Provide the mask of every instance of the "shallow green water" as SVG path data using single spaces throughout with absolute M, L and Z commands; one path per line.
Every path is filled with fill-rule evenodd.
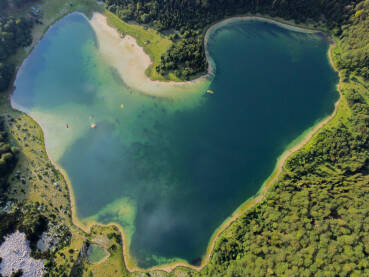
M 90 263 L 97 263 L 99 262 L 106 257 L 107 254 L 106 254 L 105 250 L 101 247 L 95 244 L 90 244 L 90 245 L 87 252 L 88 259 Z
M 329 65 L 327 57 L 328 42 L 321 36 L 294 32 L 269 23 L 250 21 L 229 25 L 214 32 L 209 41 L 210 53 L 216 64 L 216 74 L 210 86 L 215 95 L 199 94 L 168 100 L 145 96 L 128 89 L 113 69 L 104 63 L 99 55 L 93 30 L 82 16 L 74 14 L 64 18 L 51 28 L 23 65 L 18 75 L 12 101 L 14 106 L 32 115 L 43 126 L 48 151 L 52 159 L 65 169 L 71 180 L 75 196 L 78 215 L 83 221 L 94 220 L 104 223 L 117 222 L 124 227 L 130 239 L 130 251 L 141 267 L 148 267 L 180 258 L 195 264 L 204 253 L 212 233 L 241 203 L 256 193 L 265 179 L 271 174 L 278 157 L 289 143 L 319 120 L 331 113 L 338 96 L 335 88 L 338 78 Z M 89 128 L 91 123 L 97 123 L 96 129 Z

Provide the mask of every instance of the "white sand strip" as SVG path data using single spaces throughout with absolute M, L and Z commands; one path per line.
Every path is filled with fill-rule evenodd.
M 144 52 L 143 48 L 138 45 L 133 37 L 126 35 L 123 40 L 117 30 L 107 24 L 106 17 L 99 13 L 94 13 L 90 21 L 89 21 L 96 34 L 99 50 L 102 57 L 108 64 L 116 68 L 124 82 L 130 87 L 145 94 L 161 97 L 173 97 L 182 95 L 185 93 L 201 93 L 209 82 L 207 76 L 202 77 L 192 81 L 186 82 L 177 82 L 153 81 L 145 74 L 145 70 L 151 65 L 151 58 Z

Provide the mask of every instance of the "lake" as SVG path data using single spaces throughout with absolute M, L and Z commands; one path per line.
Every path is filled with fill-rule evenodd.
M 31 115 L 44 129 L 46 147 L 51 159 L 64 169 L 71 181 L 78 217 L 85 224 L 92 221 L 104 223 L 114 222 L 122 225 L 128 239 L 130 253 L 140 267 L 146 268 L 180 259 L 196 265 L 205 252 L 211 236 L 215 229 L 245 201 L 256 194 L 275 166 L 277 159 L 290 143 L 315 124 L 333 112 L 335 103 L 339 96 L 336 87 L 338 77 L 329 64 L 327 54 L 329 42 L 324 36 L 293 31 L 271 23 L 256 21 L 241 21 L 223 26 L 210 34 L 208 44 L 210 54 L 216 66 L 216 72 L 212 80 L 206 82 L 198 92 L 167 99 L 149 96 L 128 88 L 117 71 L 100 57 L 95 32 L 83 15 L 75 13 L 65 17 L 52 26 L 21 67 L 15 83 L 16 89 L 11 98 L 13 106 Z M 205 93 L 209 87 L 215 94 Z

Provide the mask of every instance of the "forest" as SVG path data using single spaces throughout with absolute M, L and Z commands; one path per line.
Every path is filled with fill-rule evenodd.
M 163 32 L 170 32 L 170 37 L 175 43 L 162 57 L 158 72 L 164 75 L 171 71 L 185 80 L 207 70 L 202 41 L 205 29 L 212 23 L 229 16 L 248 13 L 258 13 L 292 19 L 298 22 L 313 22 L 317 26 L 327 28 L 335 43 L 332 57 L 341 77 L 340 87 L 341 101 L 335 118 L 326 126 L 302 149 L 289 158 L 278 181 L 272 186 L 262 201 L 245 213 L 223 232 L 217 241 L 209 262 L 201 272 L 181 268 L 188 276 L 369 276 L 369 62 L 369 0 L 357 1 L 333 0 L 299 0 L 205 1 L 173 1 L 149 0 L 145 1 L 127 0 L 106 0 L 108 9 L 123 19 L 149 25 Z M 0 239 L 17 229 L 24 231 L 30 241 L 34 256 L 39 256 L 34 244 L 45 229 L 60 222 L 65 223 L 59 212 L 48 216 L 36 201 L 32 204 L 19 201 L 9 212 L 0 214 Z M 2 16 L 0 20 L 0 88 L 7 88 L 15 70 L 9 59 L 17 50 L 30 44 L 32 23 L 27 19 Z M 6 189 L 7 178 L 17 161 L 17 149 L 12 146 L 2 117 L 0 123 L 0 180 L 2 189 Z M 65 227 L 62 243 L 47 260 L 46 264 L 49 271 L 69 272 L 69 265 L 59 265 L 62 255 L 57 253 L 71 243 L 71 232 Z M 46 189 L 52 191 L 54 199 L 56 194 L 52 185 Z
M 17 8 L 22 6 L 22 5 L 26 4 L 37 1 L 35 0 L 2 0 L 0 3 L 0 8 L 5 8 L 3 9 L 10 7 L 8 6 Z
M 0 12 L 0 91 L 7 89 L 9 86 L 9 84 L 13 77 L 15 69 L 13 63 L 8 60 L 10 56 L 16 53 L 17 49 L 21 47 L 25 47 L 31 44 L 32 40 L 31 31 L 33 25 L 31 19 L 27 19 L 22 17 L 18 18 L 2 15 Z
M 257 13 L 274 17 L 280 17 L 286 20 L 292 19 L 299 23 L 313 22 L 327 27 L 335 34 L 340 34 L 341 30 L 340 26 L 347 21 L 353 11 L 353 7 L 357 1 L 345 0 L 337 0 L 309 1 L 301 0 L 297 1 L 287 0 L 228 0 L 224 1 L 212 0 L 169 1 L 153 0 L 144 1 L 136 0 L 105 0 L 108 9 L 125 21 L 133 20 L 140 24 L 146 24 L 162 32 L 170 32 L 174 44 L 161 59 L 161 64 L 157 66 L 157 71 L 164 76 L 171 72 L 181 79 L 187 80 L 195 77 L 200 73 L 205 73 L 207 65 L 202 42 L 206 29 L 215 22 L 230 16 Z
M 0 193 L 2 193 L 6 190 L 8 186 L 8 182 L 7 178 L 8 176 L 12 171 L 13 170 L 16 163 L 16 148 L 11 146 L 9 143 L 9 135 L 5 128 L 4 124 L 4 120 L 3 117 L 0 117 Z
M 244 214 L 225 231 L 217 242 L 209 262 L 201 272 L 187 271 L 188 276 L 369 276 L 369 115 L 369 0 L 361 1 L 224 1 L 165 1 L 106 0 L 108 9 L 124 20 L 133 20 L 141 24 L 147 24 L 160 31 L 172 31 L 171 39 L 176 43 L 162 57 L 158 72 L 164 75 L 171 71 L 180 77 L 186 79 L 206 70 L 206 61 L 204 56 L 202 43 L 204 32 L 209 25 L 228 16 L 251 13 L 257 13 L 289 19 L 293 19 L 298 23 L 309 23 L 314 22 L 315 26 L 326 28 L 337 44 L 332 54 L 334 62 L 340 72 L 341 79 L 340 90 L 342 95 L 341 108 L 332 122 L 315 136 L 312 141 L 288 160 L 278 181 L 270 190 L 264 200 Z
M 334 59 L 340 70 L 343 81 L 340 85 L 342 94 L 341 107 L 346 108 L 345 112 L 339 111 L 329 126 L 318 133 L 309 144 L 289 159 L 279 180 L 268 193 L 263 201 L 240 218 L 224 233 L 217 243 L 210 262 L 200 274 L 202 276 L 369 276 L 369 107 L 369 93 L 367 77 L 367 69 L 369 37 L 369 0 L 357 4 L 350 18 L 343 26 L 334 53 Z

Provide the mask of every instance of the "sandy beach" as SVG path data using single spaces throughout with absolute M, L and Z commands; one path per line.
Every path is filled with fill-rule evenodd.
M 143 48 L 138 45 L 133 37 L 127 35 L 122 39 L 118 31 L 107 24 L 106 17 L 99 13 L 94 13 L 92 17 L 89 21 L 96 34 L 100 54 L 105 62 L 115 68 L 126 85 L 135 90 L 148 95 L 159 97 L 175 97 L 190 93 L 203 93 L 209 83 L 207 76 L 204 76 L 192 81 L 184 82 L 173 82 L 153 81 L 145 74 L 145 70 L 149 67 L 152 62 L 149 56 L 144 52 Z
M 151 63 L 150 58 L 136 42 L 133 37 L 127 36 L 122 39 L 117 31 L 107 24 L 105 16 L 96 12 L 90 21 L 91 24 L 96 33 L 99 45 L 99 49 L 106 62 L 117 69 L 121 77 L 127 85 L 134 89 L 149 95 L 161 97 L 167 97 L 179 95 L 185 92 L 195 92 L 196 88 L 204 85 L 205 81 L 209 82 L 210 77 L 215 73 L 215 65 L 210 56 L 208 50 L 208 45 L 209 39 L 212 33 L 223 26 L 241 21 L 260 21 L 272 23 L 284 28 L 298 32 L 311 33 L 319 32 L 290 25 L 274 20 L 255 16 L 235 17 L 223 20 L 211 26 L 206 32 L 204 41 L 206 54 L 209 64 L 208 73 L 200 78 L 187 82 L 171 82 L 153 81 L 145 74 L 145 70 Z M 260 189 L 258 194 L 252 198 L 247 200 L 229 217 L 225 220 L 221 226 L 214 232 L 200 266 L 193 266 L 183 261 L 174 262 L 170 264 L 152 267 L 150 270 L 163 270 L 169 272 L 179 266 L 183 266 L 197 270 L 201 270 L 208 262 L 214 247 L 216 241 L 226 228 L 233 223 L 236 219 L 263 199 L 270 187 L 277 181 L 283 170 L 283 166 L 286 160 L 294 153 L 298 151 L 308 143 L 314 135 L 332 119 L 336 114 L 340 99 L 335 103 L 335 109 L 332 114 L 311 128 L 308 133 L 304 135 L 298 143 L 285 151 L 279 158 L 273 173 L 264 183 Z M 123 244 L 125 261 L 128 271 L 133 272 L 138 271 L 142 271 L 135 263 L 134 259 L 130 255 L 128 248 Z M 127 240 L 125 234 L 120 227 L 125 242 Z M 333 46 L 331 46 L 328 54 L 330 55 Z M 334 66 L 332 60 L 330 60 L 333 68 Z
M 150 57 L 144 51 L 136 42 L 133 37 L 127 36 L 122 39 L 118 31 L 108 25 L 105 16 L 99 13 L 94 13 L 92 18 L 89 21 L 96 34 L 100 54 L 107 64 L 115 68 L 125 83 L 127 85 L 133 89 L 148 95 L 158 97 L 175 97 L 190 93 L 203 93 L 210 82 L 210 77 L 215 71 L 215 67 L 208 53 L 207 44 L 211 33 L 224 25 L 234 22 L 248 20 L 257 20 L 271 22 L 286 28 L 302 32 L 315 32 L 310 30 L 305 30 L 297 27 L 291 26 L 272 20 L 252 16 L 244 17 L 239 17 L 223 20 L 209 28 L 205 36 L 205 43 L 206 55 L 209 62 L 208 74 L 190 82 L 173 82 L 153 81 L 146 75 L 145 71 L 151 63 Z M 312 128 L 312 130 L 296 145 L 284 152 L 280 158 L 273 173 L 266 181 L 260 190 L 258 195 L 253 198 L 248 200 L 242 205 L 228 218 L 223 223 L 214 233 L 209 243 L 207 251 L 200 266 L 192 266 L 184 261 L 179 261 L 166 265 L 158 266 L 150 269 L 152 270 L 156 269 L 170 272 L 176 267 L 183 266 L 198 270 L 202 269 L 208 262 L 213 250 L 216 241 L 225 229 L 234 222 L 237 218 L 263 199 L 268 190 L 275 182 L 281 174 L 285 161 L 294 153 L 299 150 L 323 127 L 335 116 L 339 102 L 338 100 L 334 113 Z M 74 196 L 71 184 L 65 171 L 55 163 L 53 163 L 62 173 L 66 180 L 69 188 L 71 201 L 72 217 L 73 223 L 88 233 L 92 225 L 97 224 L 101 225 L 96 222 L 90 222 L 86 225 L 82 224 L 78 219 L 76 211 Z M 113 225 L 118 227 L 123 235 L 123 252 L 125 261 L 128 271 L 132 272 L 137 271 L 145 271 L 137 267 L 134 258 L 130 255 L 127 240 L 127 236 L 120 225 L 112 223 L 107 225 Z
M 96 34 L 99 51 L 102 57 L 107 63 L 115 68 L 126 85 L 135 90 L 148 95 L 159 97 L 173 97 L 182 96 L 189 93 L 203 93 L 210 83 L 210 81 L 215 73 L 215 65 L 209 54 L 208 47 L 208 42 L 211 34 L 222 26 L 241 21 L 259 21 L 272 23 L 284 28 L 298 32 L 313 33 L 316 31 L 293 26 L 270 19 L 261 17 L 253 16 L 235 17 L 223 20 L 211 26 L 206 32 L 204 42 L 206 55 L 208 62 L 208 70 L 207 74 L 191 81 L 181 82 L 168 81 L 170 82 L 152 80 L 146 75 L 145 71 L 152 63 L 150 58 L 141 47 L 137 44 L 136 39 L 128 35 L 122 38 L 117 30 L 107 24 L 106 18 L 103 14 L 95 12 L 89 22 Z
M 191 92 L 196 93 L 203 92 L 204 84 L 209 83 L 210 78 L 215 72 L 215 65 L 210 56 L 208 50 L 208 45 L 211 34 L 218 29 L 225 25 L 242 21 L 259 21 L 272 23 L 284 28 L 298 32 L 311 33 L 315 33 L 316 31 L 293 26 L 274 20 L 266 18 L 254 16 L 235 17 L 223 20 L 211 26 L 206 32 L 204 41 L 206 54 L 209 65 L 207 74 L 197 79 L 187 82 L 174 82 L 152 81 L 144 72 L 151 63 L 150 58 L 131 36 L 126 36 L 122 39 L 118 31 L 108 25 L 105 16 L 95 12 L 90 23 L 96 33 L 99 46 L 99 50 L 104 60 L 110 65 L 116 68 L 124 82 L 130 87 L 141 92 L 152 96 L 163 97 L 173 97 Z M 258 194 L 252 198 L 247 200 L 228 218 L 223 223 L 218 229 L 214 232 L 200 266 L 192 266 L 183 261 L 179 261 L 164 265 L 151 268 L 151 270 L 163 270 L 169 272 L 179 266 L 183 266 L 197 270 L 201 270 L 208 262 L 216 242 L 218 238 L 226 228 L 234 222 L 237 218 L 263 199 L 272 184 L 274 184 L 282 173 L 284 163 L 291 155 L 301 149 L 323 127 L 336 115 L 339 100 L 338 99 L 333 113 L 315 126 L 295 145 L 285 151 L 279 158 L 273 173 L 264 183 Z M 143 271 L 135 263 L 134 259 L 130 255 L 128 248 L 123 244 L 125 261 L 128 271 L 132 272 L 137 271 Z M 120 229 L 123 235 L 124 241 L 128 240 L 121 227 Z M 332 48 L 332 46 L 329 51 L 329 55 Z M 331 65 L 334 67 L 332 60 Z M 92 223 L 87 227 L 91 227 Z

